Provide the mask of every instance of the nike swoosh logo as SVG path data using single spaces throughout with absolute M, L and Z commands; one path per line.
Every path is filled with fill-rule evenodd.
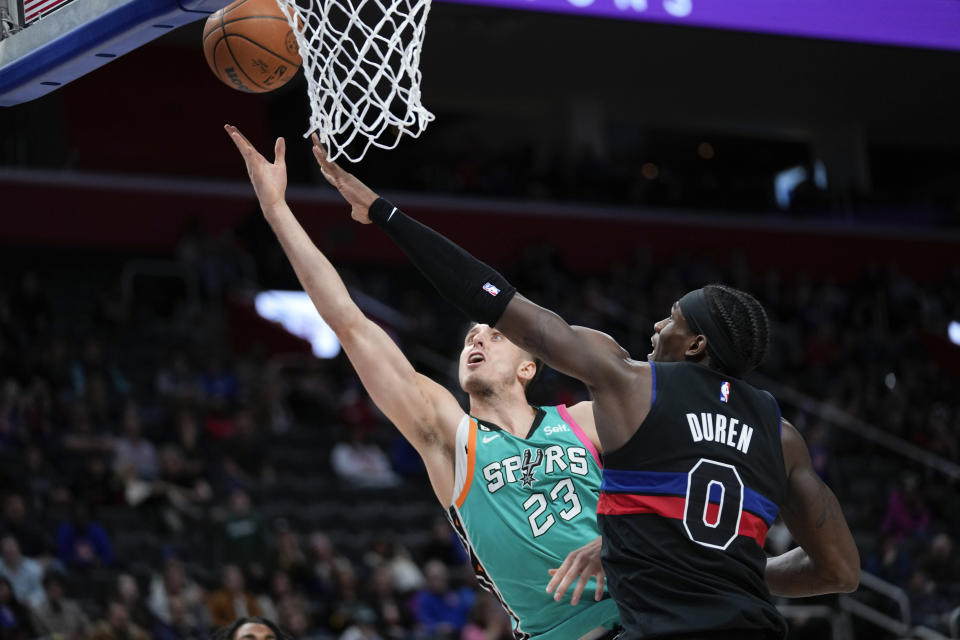
M 498 435 L 500 434 L 494 434 L 496 435 L 484 436 L 482 442 L 485 444 L 501 436 Z

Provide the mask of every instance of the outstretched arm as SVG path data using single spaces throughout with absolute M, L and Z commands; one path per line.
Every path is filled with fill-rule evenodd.
M 765 575 L 766 584 L 774 596 L 800 597 L 855 590 L 859 583 L 860 567 L 858 551 L 839 504 L 833 492 L 822 482 L 813 469 L 807 447 L 802 437 L 790 423 L 783 420 L 782 444 L 788 475 L 788 494 L 781 510 L 783 520 L 800 546 L 779 556 L 768 559 Z
M 426 377 L 417 373 L 391 338 L 356 306 L 334 267 L 313 243 L 295 217 L 285 201 L 286 173 L 284 156 L 285 146 L 282 137 L 276 142 L 274 163 L 267 161 L 235 127 L 227 126 L 226 130 L 242 155 L 265 217 L 278 238 L 302 285 L 321 315 L 337 336 L 366 389 L 376 404 L 418 451 L 425 461 L 438 498 L 445 505 L 449 504 L 453 481 L 453 465 L 454 427 L 464 414 L 463 410 L 449 391 Z
M 539 306 L 516 293 L 516 289 L 500 274 L 433 230 L 408 217 L 387 201 L 381 199 L 354 176 L 331 161 L 315 136 L 313 151 L 327 180 L 336 187 L 352 207 L 352 218 L 363 223 L 375 222 L 393 238 L 446 299 L 472 319 L 498 328 L 514 343 L 528 350 L 559 371 L 579 379 L 591 387 L 601 387 L 624 372 L 628 355 L 610 336 L 594 330 L 571 326 L 555 313 Z

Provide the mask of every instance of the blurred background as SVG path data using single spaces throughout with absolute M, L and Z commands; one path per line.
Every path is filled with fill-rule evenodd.
M 235 123 L 264 152 L 280 134 L 288 138 L 289 200 L 300 220 L 342 273 L 361 307 L 389 331 L 419 369 L 457 392 L 455 358 L 466 325 L 375 228 L 356 226 L 339 197 L 324 184 L 302 135 L 309 119 L 303 79 L 265 96 L 239 94 L 219 82 L 206 67 L 200 45 L 201 22 L 181 28 L 36 101 L 0 110 L 0 638 L 199 639 L 245 610 L 274 617 L 299 638 L 443 638 L 499 640 L 510 637 L 506 616 L 476 585 L 415 453 L 373 406 L 334 341 L 311 344 L 272 320 L 291 318 L 296 304 L 271 306 L 265 292 L 300 288 L 258 208 L 240 159 L 221 126 Z M 960 638 L 960 187 L 960 53 L 442 4 L 432 8 L 422 61 L 424 103 L 438 116 L 423 136 L 389 152 L 374 150 L 351 170 L 381 193 L 500 269 L 529 297 L 577 323 L 608 331 L 639 360 L 647 353 L 653 325 L 685 290 L 720 281 L 752 292 L 766 305 L 773 327 L 769 357 L 752 381 L 773 392 L 809 444 L 817 471 L 839 496 L 860 549 L 865 579 L 855 595 L 780 602 L 796 639 Z M 535 403 L 574 403 L 587 397 L 581 384 L 549 371 L 531 392 Z M 780 553 L 794 543 L 779 526 L 767 537 L 768 552 Z

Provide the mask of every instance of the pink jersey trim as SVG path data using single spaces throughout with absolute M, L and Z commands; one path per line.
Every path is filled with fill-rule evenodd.
M 565 405 L 557 405 L 557 410 L 562 419 L 570 425 L 575 435 L 586 447 L 593 457 L 598 467 L 602 470 L 603 466 L 597 450 L 576 421 L 571 415 Z

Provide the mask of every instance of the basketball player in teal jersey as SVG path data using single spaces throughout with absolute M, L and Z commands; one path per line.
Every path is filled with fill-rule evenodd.
M 283 139 L 277 141 L 274 164 L 265 160 L 234 127 L 226 129 L 243 156 L 264 215 L 275 232 L 300 281 L 325 321 L 334 331 L 372 399 L 420 453 L 436 495 L 471 554 L 480 584 L 497 597 L 511 617 L 517 639 L 566 640 L 612 637 L 619 621 L 615 603 L 607 594 L 599 557 L 600 544 L 596 513 L 601 477 L 598 444 L 591 403 L 585 402 L 569 407 L 531 407 L 525 400 L 525 387 L 537 373 L 535 359 L 488 325 L 473 325 L 466 335 L 459 359 L 459 381 L 471 401 L 468 415 L 448 390 L 417 372 L 385 332 L 365 316 L 353 302 L 335 269 L 309 238 L 284 201 L 286 177 Z M 563 594 L 576 581 L 570 605 L 563 601 Z M 584 589 L 594 597 L 580 600 Z

